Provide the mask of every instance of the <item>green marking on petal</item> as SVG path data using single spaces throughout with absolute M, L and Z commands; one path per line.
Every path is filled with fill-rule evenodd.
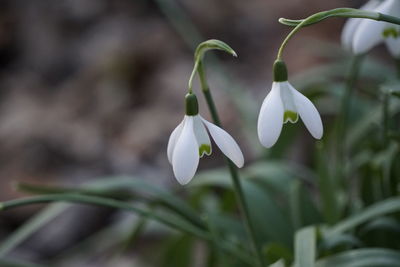
M 211 146 L 207 144 L 201 144 L 199 148 L 199 154 L 200 158 L 204 156 L 205 155 L 209 155 L 207 156 L 211 155 Z
M 292 123 L 296 123 L 298 120 L 298 113 L 294 112 L 295 111 L 286 110 L 284 113 L 284 123 L 287 123 L 288 121 Z
M 399 37 L 399 33 L 396 28 L 392 27 L 391 27 L 384 29 L 384 31 L 382 33 L 383 37 L 385 38 L 394 37 L 392 38 L 397 38 Z

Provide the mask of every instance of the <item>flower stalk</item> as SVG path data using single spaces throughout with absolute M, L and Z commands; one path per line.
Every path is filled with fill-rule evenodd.
M 293 20 L 282 18 L 279 19 L 279 22 L 283 24 L 294 28 L 287 36 L 282 43 L 278 51 L 277 60 L 282 58 L 283 51 L 291 38 L 303 27 L 312 25 L 331 17 L 359 18 L 369 19 L 377 21 L 382 21 L 400 25 L 400 18 L 393 16 L 388 15 L 377 12 L 373 12 L 369 11 L 350 8 L 338 8 L 330 10 L 316 13 L 304 19 L 300 20 Z
M 245 228 L 257 257 L 257 265 L 260 267 L 264 266 L 264 262 L 260 248 L 256 239 L 256 235 L 254 227 L 250 217 L 249 209 L 247 204 L 242 186 L 240 180 L 239 173 L 237 168 L 231 160 L 225 156 L 225 158 L 231 177 L 233 184 L 233 186 L 238 203 L 240 211 L 243 217 Z M 220 119 L 208 84 L 204 67 L 203 62 L 203 54 L 205 51 L 201 52 L 198 47 L 199 53 L 196 49 L 196 60 L 195 67 L 199 76 L 200 83 L 201 89 L 206 100 L 207 105 L 210 111 L 213 121 L 217 126 L 222 127 Z M 236 56 L 236 53 L 232 55 Z

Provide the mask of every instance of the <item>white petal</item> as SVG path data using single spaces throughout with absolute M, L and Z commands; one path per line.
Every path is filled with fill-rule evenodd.
M 356 18 L 352 18 L 347 20 L 343 28 L 341 36 L 341 40 L 343 47 L 347 50 L 351 50 L 352 48 L 352 43 L 354 35 L 355 32 L 360 23 L 361 23 L 362 19 Z
M 400 57 L 400 36 L 396 37 L 398 38 L 390 37 L 386 38 L 385 41 L 387 47 L 392 56 L 396 57 Z M 400 16 L 400 1 L 396 0 L 395 0 L 390 7 L 387 14 L 398 17 Z M 389 28 L 393 28 L 399 34 L 400 26 L 392 24 L 387 25 Z
M 353 43 L 353 50 L 355 54 L 362 54 L 367 52 L 375 46 L 383 41 L 383 37 L 382 33 L 385 27 L 389 24 L 385 22 L 379 22 L 371 20 L 363 20 L 357 30 L 354 36 Z
M 241 150 L 238 145 L 235 141 L 226 131 L 202 118 L 203 123 L 204 122 L 208 129 L 212 137 L 216 144 L 219 148 L 236 166 L 240 168 L 243 167 L 244 163 L 244 158 Z
M 390 37 L 385 40 L 385 42 L 387 47 L 389 51 L 393 57 L 399 57 L 400 55 L 400 37 L 395 38 L 391 37 Z
M 195 135 L 193 129 L 193 116 L 186 116 L 186 117 L 183 129 L 176 143 L 173 153 L 172 162 L 174 174 L 179 183 L 183 185 L 188 183 L 193 177 L 197 169 L 199 161 L 198 146 Z
M 170 164 L 172 164 L 172 157 L 174 148 L 179 137 L 182 131 L 186 117 L 185 115 L 185 117 L 179 125 L 174 129 L 169 138 L 167 150 L 167 154 Z
M 321 139 L 323 134 L 323 128 L 322 121 L 320 115 L 318 111 L 312 102 L 289 84 L 293 94 L 295 104 L 298 112 L 306 127 L 313 137 L 317 139 Z
M 353 38 L 356 31 L 363 19 L 357 18 L 352 18 L 347 20 L 343 28 L 341 36 L 341 39 L 343 47 L 348 50 L 351 50 Z M 378 6 L 381 2 L 378 0 L 371 0 L 361 7 L 359 8 L 362 10 L 368 10 L 368 11 L 372 10 Z
M 200 116 L 198 115 L 194 117 L 194 131 L 199 148 L 200 157 L 204 157 L 204 154 L 209 155 L 211 154 L 211 142 L 209 136 Z M 206 151 L 204 146 L 207 146 L 207 150 L 209 147 L 209 152 Z
M 385 28 L 392 26 L 393 25 L 386 22 L 380 22 L 373 20 L 368 19 L 364 19 L 359 25 L 359 26 L 354 34 L 353 44 L 352 46 L 355 54 L 361 54 L 366 52 L 383 41 L 383 32 Z M 373 12 L 377 12 L 386 14 L 393 15 L 394 7 L 397 11 L 398 0 L 386 0 L 381 3 L 378 7 L 374 8 Z
M 264 100 L 259 114 L 258 121 L 258 127 L 257 125 L 258 135 L 259 139 L 262 145 L 268 148 L 272 147 L 278 139 L 282 129 L 283 123 L 284 110 L 282 101 L 280 95 L 280 88 L 283 83 L 281 82 L 274 82 L 271 90 L 267 96 Z

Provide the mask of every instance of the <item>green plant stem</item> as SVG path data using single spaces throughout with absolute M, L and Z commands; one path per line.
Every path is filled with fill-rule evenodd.
M 380 13 L 362 10 L 349 8 L 338 8 L 330 10 L 319 12 L 312 15 L 302 20 L 293 20 L 281 18 L 279 21 L 281 23 L 290 26 L 295 27 L 287 36 L 282 43 L 278 51 L 277 58 L 279 60 L 283 59 L 282 58 L 283 51 L 286 46 L 288 42 L 300 29 L 300 28 L 314 24 L 331 17 L 359 18 L 370 19 L 378 21 L 383 21 L 395 24 L 400 26 L 400 18 Z
M 350 115 L 353 96 L 354 92 L 354 88 L 359 76 L 361 64 L 364 56 L 353 56 L 350 65 L 350 69 L 346 81 L 344 90 L 341 101 L 340 116 L 339 114 L 337 125 L 337 136 L 336 143 L 337 150 L 336 155 L 337 171 L 337 175 L 342 184 L 347 187 L 348 195 L 350 199 L 353 194 L 353 179 L 349 179 L 349 177 L 346 177 L 346 166 L 348 158 L 348 145 L 346 137 L 347 131 Z
M 240 180 L 239 174 L 237 168 L 231 160 L 225 156 L 228 167 L 232 180 L 236 196 L 239 206 L 241 212 L 244 220 L 244 224 L 254 251 L 257 257 L 257 263 L 260 267 L 264 266 L 264 262 L 261 251 L 258 245 L 256 238 L 256 234 L 251 220 L 249 211 L 248 207 L 243 190 Z M 209 87 L 206 78 L 205 70 L 201 59 L 198 64 L 198 72 L 202 91 L 204 95 L 213 120 L 217 126 L 222 127 L 216 107 Z
M 386 148 L 389 142 L 389 112 L 390 96 L 388 91 L 387 93 L 386 89 L 383 93 L 383 114 L 382 112 L 383 118 L 382 116 L 383 124 L 383 144 Z
M 277 58 L 277 60 L 282 60 L 282 56 L 283 52 L 289 41 L 303 26 L 307 24 L 307 22 L 313 18 L 318 16 L 320 14 L 318 13 L 317 13 L 305 19 L 298 24 L 287 36 L 282 43 L 278 51 Z
M 191 225 L 175 219 L 162 216 L 156 214 L 150 210 L 145 210 L 131 205 L 131 204 L 121 201 L 102 197 L 90 196 L 79 194 L 49 194 L 42 196 L 38 196 L 12 200 L 0 203 L 0 210 L 6 210 L 27 205 L 54 202 L 67 202 L 103 206 L 123 210 L 134 213 L 147 218 L 151 218 L 174 229 L 182 231 L 208 241 L 212 241 L 213 237 L 208 233 Z M 233 255 L 244 262 L 251 264 L 252 260 L 247 254 L 237 249 L 232 244 L 222 241 L 219 244 L 221 248 Z
M 354 88 L 359 76 L 361 64 L 364 56 L 352 56 L 350 68 L 347 79 L 345 85 L 344 92 L 341 101 L 341 114 L 339 123 L 338 136 L 338 140 L 344 145 L 340 146 L 343 150 L 340 156 L 343 156 L 345 149 L 346 151 L 346 146 L 345 142 L 343 142 L 346 135 L 350 112 L 350 107 L 351 107 L 354 90 Z

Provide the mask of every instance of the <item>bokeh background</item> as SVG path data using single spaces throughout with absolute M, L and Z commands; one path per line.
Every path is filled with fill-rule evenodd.
M 255 115 L 270 86 L 271 80 L 271 65 L 281 42 L 290 29 L 278 23 L 278 18 L 302 18 L 317 11 L 346 6 L 358 8 L 364 1 L 283 0 L 279 1 L 255 0 L 251 1 L 235 0 L 58 0 L 1 0 L 0 8 L 0 200 L 4 201 L 25 195 L 14 189 L 14 182 L 26 182 L 53 185 L 79 185 L 99 177 L 129 174 L 166 187 L 178 187 L 166 158 L 166 148 L 169 135 L 183 116 L 183 98 L 187 88 L 187 82 L 193 66 L 193 50 L 199 42 L 213 38 L 225 41 L 240 55 L 236 59 L 221 52 L 210 53 L 206 60 L 209 79 L 224 126 L 239 141 L 248 163 L 254 161 L 263 152 L 255 136 Z M 46 263 L 73 249 L 76 244 L 124 215 L 119 212 L 102 208 L 74 206 L 11 252 L 13 257 Z M 284 56 L 291 74 L 298 74 L 324 61 L 319 53 L 331 44 L 332 52 L 340 49 L 340 34 L 344 19 L 333 19 L 303 30 L 288 46 Z M 141 255 L 150 254 L 146 245 L 163 241 L 156 233 L 148 232 L 134 247 L 111 264 L 104 260 L 108 255 L 92 253 L 89 258 L 67 257 L 63 266 L 133 266 Z M 4 238 L 44 206 L 34 206 L 0 213 L 0 239 Z M 301 123 L 296 125 L 303 130 L 291 152 L 282 156 L 300 162 L 304 161 L 307 144 L 314 142 Z M 222 158 L 217 150 L 214 155 L 201 161 L 200 170 L 222 165 Z M 202 101 L 201 112 L 204 117 L 210 118 L 206 107 Z

